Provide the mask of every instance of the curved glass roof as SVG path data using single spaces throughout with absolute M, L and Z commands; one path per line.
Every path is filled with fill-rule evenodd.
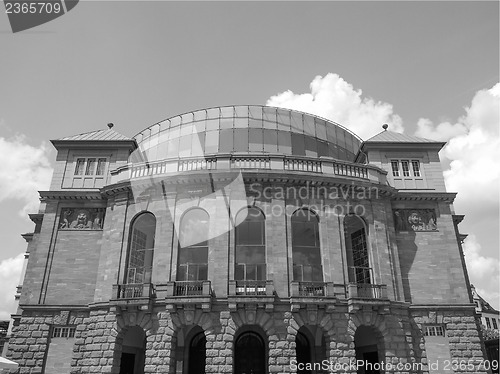
M 273 107 L 245 105 L 209 108 L 186 113 L 172 117 L 148 127 L 134 137 L 150 162 L 167 158 L 200 157 L 213 154 L 249 153 L 278 154 L 313 157 L 329 156 L 340 160 L 353 161 L 360 147 L 362 140 L 350 131 L 338 124 L 319 117 L 297 111 Z

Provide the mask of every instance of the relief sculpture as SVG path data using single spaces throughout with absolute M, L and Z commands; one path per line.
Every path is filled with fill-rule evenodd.
M 103 226 L 105 208 L 89 208 L 85 209 L 81 208 L 64 208 L 61 213 L 59 225 L 59 229 L 66 230 L 64 229 L 85 230 L 102 230 Z
M 396 231 L 437 231 L 436 214 L 434 209 L 398 209 L 394 211 L 394 218 Z

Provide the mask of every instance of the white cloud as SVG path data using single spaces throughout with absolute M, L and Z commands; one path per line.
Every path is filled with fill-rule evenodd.
M 417 125 L 418 129 L 414 134 L 419 137 L 441 141 L 447 141 L 456 136 L 466 134 L 468 130 L 467 128 L 463 123 L 459 122 L 452 124 L 449 122 L 442 122 L 436 126 L 428 119 L 422 118 L 418 120 Z
M 19 254 L 18 256 L 6 259 L 0 262 L 0 283 L 3 287 L 0 287 L 0 320 L 10 320 L 10 315 L 16 312 L 15 307 L 15 301 L 14 297 L 16 292 L 16 287 L 20 284 L 21 280 L 20 279 L 24 261 L 24 254 Z
M 48 157 L 49 151 L 44 143 L 37 147 L 27 144 L 25 136 L 17 135 L 11 138 L 0 137 L 0 153 L 2 156 L 2 161 L 0 164 L 0 202 L 9 199 L 16 199 L 21 201 L 25 204 L 20 214 L 26 215 L 26 213 L 37 212 L 39 203 L 37 190 L 47 189 L 49 187 L 52 171 Z
M 470 234 L 464 242 L 464 253 L 470 280 L 476 287 L 481 296 L 496 308 L 500 308 L 500 295 L 498 291 L 498 286 L 500 283 L 500 266 L 498 261 L 484 254 L 480 244 L 474 234 Z
M 305 112 L 323 117 L 343 125 L 365 140 L 382 131 L 381 127 L 385 123 L 389 123 L 391 131 L 400 132 L 404 131 L 401 117 L 393 113 L 393 105 L 368 98 L 362 98 L 362 90 L 357 90 L 337 74 L 329 73 L 324 77 L 316 76 L 310 84 L 311 93 L 296 94 L 289 90 L 273 96 L 267 100 L 266 105 L 286 108 Z

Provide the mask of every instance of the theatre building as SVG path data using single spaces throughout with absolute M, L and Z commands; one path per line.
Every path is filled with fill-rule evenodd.
M 244 374 L 349 372 L 354 373 L 487 373 L 479 329 L 457 226 L 464 216 L 455 214 L 452 204 L 456 194 L 446 191 L 438 154 L 444 143 L 396 133 L 384 125 L 379 134 L 365 141 L 337 123 L 296 111 L 260 106 L 226 106 L 185 113 L 154 124 L 130 138 L 117 133 L 112 127 L 51 141 L 58 153 L 50 190 L 40 192 L 40 211 L 30 215 L 35 225 L 32 233 L 22 235 L 28 242 L 26 270 L 7 356 L 20 365 L 18 373 L 113 373 L 120 374 L 165 373 L 191 374 L 212 373 Z M 463 364 L 451 367 L 451 359 Z M 357 360 L 364 365 L 351 366 Z

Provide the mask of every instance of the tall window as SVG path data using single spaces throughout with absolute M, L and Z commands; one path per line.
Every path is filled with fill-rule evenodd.
M 301 209 L 295 212 L 291 218 L 292 242 L 293 276 L 294 281 L 312 282 L 310 281 L 323 282 L 323 274 L 321 260 L 319 234 L 319 224 L 318 217 L 311 210 Z
M 265 241 L 265 218 L 262 212 L 254 207 L 241 210 L 236 217 L 236 222 L 241 222 L 236 226 L 235 233 L 235 240 L 236 244 L 235 251 L 235 280 L 266 280 Z M 247 216 L 243 217 L 245 213 Z
M 209 226 L 209 215 L 205 210 L 198 208 L 194 208 L 185 213 L 181 220 L 179 234 L 179 248 L 177 278 L 178 281 L 199 281 L 208 279 L 208 248 Z
M 347 252 L 347 261 L 349 269 L 349 282 L 369 284 L 371 283 L 371 271 L 368 252 L 365 227 L 361 218 L 354 215 L 347 215 L 344 220 L 345 239 Z
M 141 214 L 135 218 L 131 226 L 127 268 L 126 275 L 126 283 L 130 284 L 147 283 L 151 282 L 151 277 L 153 256 L 156 225 L 156 219 L 153 214 L 148 212 Z

